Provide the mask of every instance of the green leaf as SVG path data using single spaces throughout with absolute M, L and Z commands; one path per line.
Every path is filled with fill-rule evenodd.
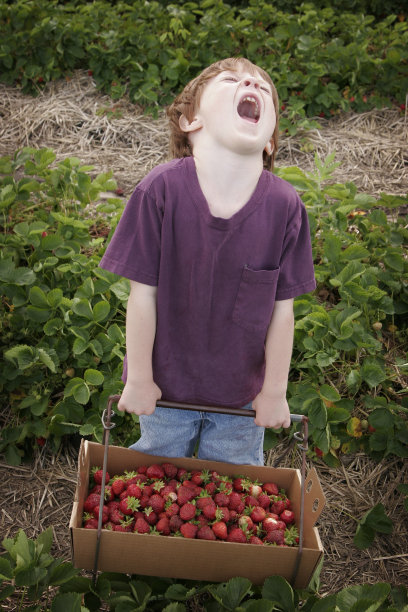
M 85 299 L 86 298 L 81 299 L 75 298 L 72 302 L 72 308 L 73 312 L 79 316 L 91 321 L 94 318 L 91 306 L 89 300 Z
M 262 590 L 262 597 L 277 603 L 280 607 L 278 608 L 287 612 L 294 612 L 295 610 L 293 589 L 285 579 L 279 576 L 273 576 L 266 578 Z
M 114 294 L 120 301 L 125 302 L 128 300 L 130 291 L 130 285 L 128 279 L 122 279 L 116 282 L 111 285 L 110 289 Z
M 87 341 L 82 338 L 77 337 L 74 342 L 72 350 L 74 355 L 79 355 L 85 352 L 89 345 L 88 339 Z
M 28 368 L 34 364 L 37 360 L 37 354 L 34 348 L 26 345 L 18 345 L 4 352 L 4 357 L 15 364 L 17 364 L 19 369 L 24 370 Z
M 387 598 L 390 592 L 391 588 L 390 584 L 380 582 L 374 585 L 356 585 L 343 589 L 337 594 L 336 603 L 340 611 L 341 612 L 349 612 L 358 601 L 363 599 L 371 601 L 373 603 L 378 603 L 381 605 Z
M 46 530 L 39 534 L 37 538 L 36 543 L 39 552 L 44 553 L 50 553 L 53 541 L 53 532 L 51 527 L 48 527 Z
M 60 288 L 56 288 L 50 291 L 49 291 L 46 297 L 48 303 L 52 308 L 56 308 L 60 305 L 63 298 L 63 292 Z
M 87 369 L 84 373 L 84 378 L 87 383 L 91 385 L 96 386 L 103 384 L 104 380 L 104 375 L 100 372 L 98 370 L 92 369 Z
M 0 592 L 0 601 L 3 601 L 7 599 L 12 596 L 15 590 L 14 586 L 12 585 L 6 585 Z
M 384 263 L 390 268 L 400 273 L 404 273 L 404 261 L 403 256 L 398 252 L 392 251 L 388 251 L 384 257 Z
M 150 598 L 152 591 L 148 584 L 142 581 L 138 580 L 131 580 L 129 584 L 135 601 L 138 605 L 138 607 L 133 609 L 140 611 L 144 610 Z
M 95 322 L 100 322 L 106 319 L 108 316 L 110 312 L 110 306 L 108 302 L 106 301 L 101 301 L 97 303 L 96 303 L 93 309 L 93 318 Z
M 16 586 L 21 586 L 19 587 L 27 586 L 31 586 L 35 585 L 45 578 L 47 574 L 47 570 L 45 568 L 35 567 L 26 569 L 22 569 L 21 571 L 16 572 L 15 581 Z
M 375 429 L 382 432 L 389 433 L 393 430 L 394 424 L 394 418 L 392 412 L 387 408 L 377 408 L 369 414 L 368 419 L 369 424 Z
M 387 378 L 383 364 L 383 363 L 374 357 L 367 357 L 364 361 L 362 366 L 360 370 L 362 380 L 366 382 L 370 388 L 374 388 Z
M 376 531 L 386 534 L 391 534 L 393 530 L 393 524 L 391 520 L 385 513 L 385 509 L 383 504 L 379 503 L 366 513 L 363 520 L 364 520 L 366 524 Z
M 32 304 L 37 307 L 41 309 L 49 309 L 49 304 L 45 292 L 41 288 L 37 286 L 30 287 L 29 295 L 29 299 Z
M 58 358 L 54 350 L 52 357 L 45 349 L 41 348 L 38 348 L 40 349 L 37 349 L 39 360 L 45 365 L 46 365 L 51 372 L 56 373 L 56 365 L 55 358 Z
M 364 549 L 370 546 L 374 540 L 375 536 L 375 532 L 372 528 L 365 524 L 359 524 L 357 528 L 356 533 L 353 540 L 356 547 L 360 549 Z
M 340 396 L 338 392 L 331 386 L 326 384 L 324 384 L 320 387 L 319 391 L 319 395 L 328 401 L 333 402 L 340 400 Z
M 327 419 L 329 423 L 339 423 L 347 421 L 351 415 L 350 411 L 344 408 L 337 406 L 327 407 Z
M 51 608 L 51 612 L 67 612 L 69 609 L 69 612 L 81 612 L 81 605 L 82 597 L 80 593 L 58 593 L 52 601 Z
M 0 580 L 5 579 L 10 579 L 13 577 L 13 573 L 11 565 L 9 561 L 3 557 L 0 557 Z
M 57 317 L 49 320 L 46 322 L 43 328 L 44 333 L 48 336 L 53 336 L 57 334 L 62 328 L 63 327 L 63 323 L 62 319 Z

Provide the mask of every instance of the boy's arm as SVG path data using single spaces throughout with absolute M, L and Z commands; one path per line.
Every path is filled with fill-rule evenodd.
M 255 423 L 260 426 L 273 428 L 290 427 L 290 412 L 286 398 L 286 394 L 293 344 L 294 327 L 293 298 L 276 302 L 266 338 L 265 349 L 266 368 L 263 387 L 252 403 L 253 407 L 256 412 Z
M 156 330 L 157 314 L 157 288 L 130 280 L 131 288 L 127 308 L 126 323 L 127 371 L 127 380 L 118 405 L 119 410 L 137 414 L 150 414 L 154 412 L 157 400 L 161 398 L 161 392 L 158 386 L 154 383 L 152 365 L 152 353 Z

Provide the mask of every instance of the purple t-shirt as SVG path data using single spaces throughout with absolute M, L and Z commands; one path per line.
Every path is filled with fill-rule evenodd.
M 153 352 L 154 379 L 165 399 L 183 402 L 241 407 L 253 400 L 262 387 L 264 376 L 264 343 L 275 300 L 285 300 L 313 290 L 315 285 L 310 236 L 306 210 L 297 193 L 290 184 L 267 171 L 263 171 L 250 201 L 229 219 L 213 217 L 200 187 L 193 157 L 187 157 L 170 161 L 155 168 L 137 186 L 126 207 L 100 265 L 104 268 L 134 281 L 157 287 L 157 329 Z

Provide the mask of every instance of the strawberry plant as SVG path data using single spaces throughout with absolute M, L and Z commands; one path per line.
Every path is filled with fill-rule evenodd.
M 51 555 L 52 531 L 50 527 L 35 540 L 29 539 L 21 528 L 14 538 L 5 538 L 2 543 L 5 552 L 0 556 L 0 601 L 14 605 L 17 601 L 18 610 L 48 611 L 69 610 L 73 612 L 97 611 L 108 608 L 113 611 L 128 610 L 145 610 L 175 612 L 182 612 L 200 605 L 210 612 L 218 610 L 281 610 L 287 612 L 330 610 L 348 612 L 351 606 L 357 610 L 377 610 L 381 612 L 406 612 L 408 608 L 408 591 L 405 586 L 393 587 L 387 583 L 355 585 L 331 594 L 320 596 L 318 592 L 319 585 L 318 572 L 307 590 L 294 590 L 286 580 L 278 576 L 268 577 L 262 586 L 253 585 L 248 579 L 238 577 L 230 579 L 227 583 L 214 584 L 131 575 L 112 573 L 100 573 L 94 585 L 89 577 L 84 576 L 68 562 Z
M 10 405 L 12 418 L 3 429 L 0 449 L 11 464 L 29 457 L 34 447 L 47 441 L 56 448 L 64 435 L 78 434 L 102 440 L 100 415 L 110 395 L 121 391 L 121 372 L 125 346 L 124 325 L 129 282 L 97 267 L 107 240 L 122 212 L 122 201 L 112 198 L 103 204 L 96 204 L 99 192 L 116 188 L 110 175 L 92 176 L 92 168 L 82 166 L 75 157 L 56 163 L 53 151 L 25 149 L 0 160 L 0 213 L 1 225 L 0 286 L 2 298 L 2 349 L 4 365 L 0 374 L 1 391 L 6 405 Z M 397 214 L 404 198 L 383 194 L 378 199 L 359 193 L 353 183 L 333 184 L 330 177 L 336 165 L 332 156 L 323 162 L 316 157 L 316 171 L 305 173 L 295 167 L 276 171 L 300 191 L 309 215 L 318 288 L 315 293 L 295 299 L 295 341 L 288 393 L 291 412 L 309 414 L 311 451 L 329 464 L 337 464 L 339 454 L 363 450 L 378 460 L 387 455 L 407 456 L 408 432 L 406 417 L 407 404 L 404 396 L 406 359 L 403 346 L 408 306 L 406 274 L 407 263 L 401 252 L 408 239 L 404 216 Z M 120 413 L 112 436 L 125 445 L 138 437 L 138 419 Z M 279 434 L 266 431 L 265 450 L 279 441 Z M 89 218 L 86 208 L 91 202 L 95 213 Z
M 74 69 L 84 69 L 97 85 L 115 100 L 125 95 L 150 112 L 157 113 L 159 106 L 169 104 L 184 84 L 206 66 L 219 58 L 242 54 L 269 71 L 286 106 L 282 119 L 282 129 L 294 134 L 297 129 L 317 125 L 310 118 L 316 116 L 330 116 L 344 109 L 360 111 L 391 104 L 404 104 L 407 87 L 408 31 L 406 22 L 392 13 L 380 20 L 349 7 L 319 6 L 304 3 L 291 10 L 265 1 L 232 6 L 222 1 L 168 4 L 135 0 L 113 4 L 105 0 L 86 3 L 48 1 L 30 2 L 18 0 L 11 4 L 2 0 L 0 4 L 0 74 L 3 81 L 10 84 L 15 83 L 25 91 L 35 93 L 49 81 L 70 75 Z

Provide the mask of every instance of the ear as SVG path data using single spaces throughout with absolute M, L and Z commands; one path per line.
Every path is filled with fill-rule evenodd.
M 201 120 L 197 117 L 194 117 L 190 122 L 184 114 L 182 114 L 179 119 L 179 125 L 180 127 L 183 132 L 193 132 L 201 128 L 202 124 Z
M 268 155 L 272 155 L 273 150 L 274 146 L 272 141 L 268 141 L 264 149 Z

